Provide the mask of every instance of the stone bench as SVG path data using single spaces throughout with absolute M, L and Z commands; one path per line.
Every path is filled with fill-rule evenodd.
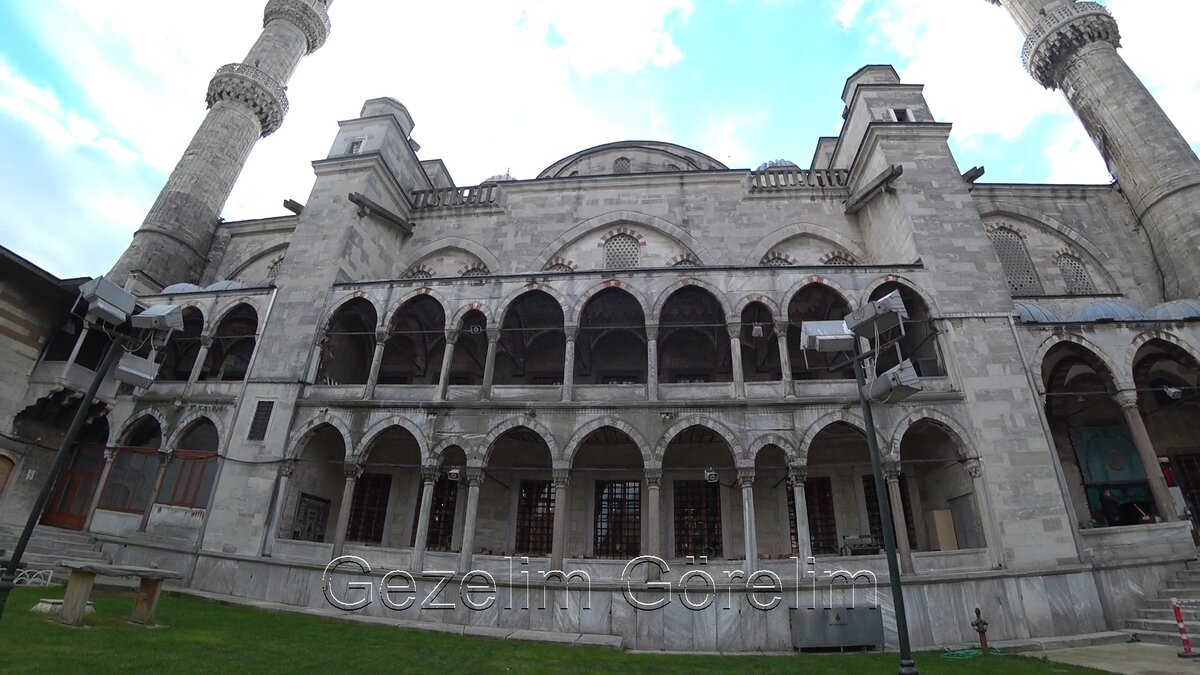
M 163 581 L 167 579 L 180 579 L 183 575 L 178 572 L 163 569 L 78 562 L 63 560 L 57 566 L 71 570 L 59 618 L 60 622 L 74 626 L 81 626 L 96 576 L 119 577 L 139 577 L 139 585 L 136 592 L 131 622 L 147 626 L 154 626 L 154 615 Z

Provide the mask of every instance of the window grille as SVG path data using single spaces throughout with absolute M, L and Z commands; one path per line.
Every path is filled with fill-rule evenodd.
M 805 497 L 808 514 L 810 543 L 813 555 L 836 555 L 839 551 L 837 537 L 832 490 L 832 481 L 830 477 L 816 477 L 805 480 Z
M 1065 284 L 1067 293 L 1073 295 L 1089 295 L 1095 293 L 1095 289 L 1083 264 L 1079 259 L 1073 256 L 1064 254 L 1057 257 L 1057 263 Z
M 631 165 L 629 158 L 623 157 L 618 157 L 613 164 L 613 174 L 626 174 L 630 173 Z
M 640 245 L 636 238 L 627 234 L 621 233 L 615 235 L 608 239 L 604 246 L 605 252 L 605 268 L 610 269 L 627 269 L 639 267 Z
M 676 557 L 699 556 L 718 558 L 723 555 L 721 521 L 720 484 L 703 480 L 673 480 L 675 552 Z
M 283 261 L 283 257 L 281 256 L 272 261 L 269 266 L 266 277 L 267 280 L 272 280 L 278 277 Z
M 486 265 L 481 263 L 471 267 L 462 273 L 460 277 L 482 277 L 491 274 Z
M 516 553 L 523 555 L 545 555 L 551 551 L 553 530 L 552 525 L 555 502 L 555 491 L 551 482 L 543 480 L 522 480 L 519 488 L 516 539 Z
M 865 474 L 861 476 L 868 514 L 870 534 L 882 546 L 882 538 L 881 515 L 878 503 L 878 499 L 873 475 Z M 908 539 L 911 547 L 915 547 L 917 543 L 911 502 L 905 476 L 901 475 L 898 480 Z
M 158 467 L 157 451 L 126 448 L 118 448 L 99 506 L 103 509 L 137 513 L 143 513 L 150 499 Z
M 685 257 L 674 263 L 672 267 L 694 267 L 698 266 L 697 262 L 690 258 Z
M 765 266 L 778 267 L 792 266 L 792 261 L 783 254 L 773 251 L 765 255 L 761 264 Z
M 410 272 L 406 277 L 410 279 L 428 279 L 434 277 L 431 271 L 424 269 L 417 269 Z M 462 276 L 468 276 L 466 273 Z
M 347 540 L 355 542 L 371 544 L 382 544 L 392 478 L 391 474 L 364 473 L 356 480 L 347 530 Z
M 1043 293 L 1042 286 L 1024 243 L 1020 236 L 1015 232 L 1006 228 L 997 228 L 990 233 L 990 238 L 998 255 L 1009 286 L 1014 296 L 1039 295 Z
M 450 551 L 454 526 L 455 510 L 458 492 L 458 482 L 449 480 L 446 476 L 440 476 L 434 485 L 430 513 L 427 540 L 427 550 L 436 551 Z M 419 516 L 419 508 L 414 515 L 414 522 L 412 540 L 414 546 Z
M 273 401 L 258 401 L 255 410 L 248 433 L 247 440 L 258 441 L 264 440 L 266 434 L 273 408 Z
M 563 263 L 559 263 L 551 266 L 545 271 L 552 272 L 560 272 L 569 273 L 575 271 L 568 265 Z
M 217 468 L 217 456 L 215 452 L 177 450 L 164 475 L 157 502 L 164 504 L 190 508 L 207 508 L 209 495 L 215 481 Z
M 640 481 L 596 481 L 593 539 L 593 553 L 598 558 L 618 558 L 631 557 L 640 554 L 640 533 L 641 529 L 640 514 Z
M 827 258 L 824 264 L 834 266 L 851 266 L 855 264 L 853 260 L 843 254 L 834 254 Z

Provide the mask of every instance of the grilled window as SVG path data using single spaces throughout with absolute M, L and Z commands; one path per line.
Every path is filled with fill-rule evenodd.
M 216 477 L 217 463 L 217 456 L 215 452 L 177 450 L 164 475 L 157 502 L 165 504 L 189 508 L 207 508 L 209 496 Z
M 157 450 L 119 448 L 114 459 L 107 483 L 102 494 L 99 507 L 110 510 L 140 513 L 144 512 L 150 498 L 158 468 Z
M 641 530 L 640 511 L 640 495 L 641 483 L 637 481 L 597 481 L 595 485 L 595 500 L 593 542 L 593 552 L 596 557 L 605 558 L 619 558 L 635 556 L 640 553 L 640 534 Z
M 1095 289 L 1083 263 L 1076 257 L 1064 254 L 1057 258 L 1058 267 L 1065 283 L 1067 293 L 1073 295 L 1087 295 L 1095 293 Z
M 870 532 L 872 537 L 882 546 L 882 537 L 881 516 L 873 475 L 865 475 L 861 477 L 867 508 Z M 907 536 L 911 546 L 916 546 L 916 539 L 911 501 L 909 496 L 905 476 L 901 475 L 899 479 L 899 486 L 906 527 Z
M 627 234 L 621 233 L 613 236 L 606 241 L 604 246 L 605 254 L 605 267 L 609 269 L 626 269 L 639 267 L 640 245 L 636 238 Z
M 832 481 L 830 477 L 816 477 L 805 480 L 805 497 L 808 514 L 810 542 L 813 555 L 837 555 L 838 546 L 832 490 Z
M 989 235 L 999 258 L 1009 286 L 1013 294 L 1019 296 L 1043 294 L 1042 286 L 1022 238 L 1014 231 L 1002 227 L 994 230 Z
M 371 544 L 382 544 L 383 535 L 391 486 L 392 476 L 388 474 L 364 473 L 356 481 L 347 530 L 347 540 L 357 542 Z
M 265 439 L 266 434 L 273 409 L 273 401 L 258 401 L 256 406 L 247 437 L 247 440 L 257 441 L 261 441 Z
M 555 492 L 551 481 L 524 480 L 520 483 L 518 499 L 516 542 L 516 553 L 526 555 L 544 555 L 551 551 L 553 529 L 552 525 L 555 502 Z
M 703 480 L 675 480 L 673 484 L 674 507 L 675 557 L 698 556 L 719 557 L 723 556 L 721 521 L 720 484 Z
M 449 480 L 446 476 L 440 476 L 434 485 L 430 513 L 427 540 L 427 550 L 446 551 L 450 550 L 454 528 L 455 510 L 458 493 L 458 482 Z M 416 521 L 419 517 L 419 510 L 414 515 L 414 523 L 412 541 L 415 546 Z
M 489 275 L 490 272 L 486 265 L 480 263 L 471 267 L 462 273 L 460 277 L 481 277 Z
M 629 158 L 625 157 L 619 157 L 614 161 L 613 168 L 613 174 L 626 174 L 630 173 L 631 165 Z

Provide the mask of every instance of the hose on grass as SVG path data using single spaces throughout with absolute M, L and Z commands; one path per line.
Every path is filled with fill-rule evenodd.
M 971 659 L 983 655 L 982 650 L 978 648 L 971 648 L 967 649 L 947 649 L 943 651 L 942 658 L 953 661 L 959 661 Z M 988 656 L 1009 656 L 1011 654 L 1000 649 L 990 648 Z

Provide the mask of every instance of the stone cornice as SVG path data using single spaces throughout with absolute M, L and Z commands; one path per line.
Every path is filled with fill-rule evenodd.
M 253 66 L 242 63 L 226 64 L 218 69 L 209 83 L 206 99 L 207 104 L 210 108 L 219 101 L 238 102 L 247 107 L 258 118 L 262 137 L 268 136 L 280 127 L 288 109 L 288 102 L 283 87 L 267 73 Z
M 328 15 L 306 4 L 300 0 L 270 0 L 265 8 L 263 24 L 264 28 L 274 20 L 284 20 L 294 25 L 305 34 L 307 45 L 306 54 L 311 54 L 323 46 L 329 34 L 331 27 Z
M 1022 58 L 1026 68 L 1034 79 L 1047 88 L 1053 89 L 1058 87 L 1061 70 L 1066 61 L 1081 48 L 1093 42 L 1104 41 L 1116 47 L 1120 47 L 1120 34 L 1115 20 L 1103 6 L 1094 2 L 1079 2 L 1062 5 L 1046 13 L 1030 32 L 1024 46 Z

